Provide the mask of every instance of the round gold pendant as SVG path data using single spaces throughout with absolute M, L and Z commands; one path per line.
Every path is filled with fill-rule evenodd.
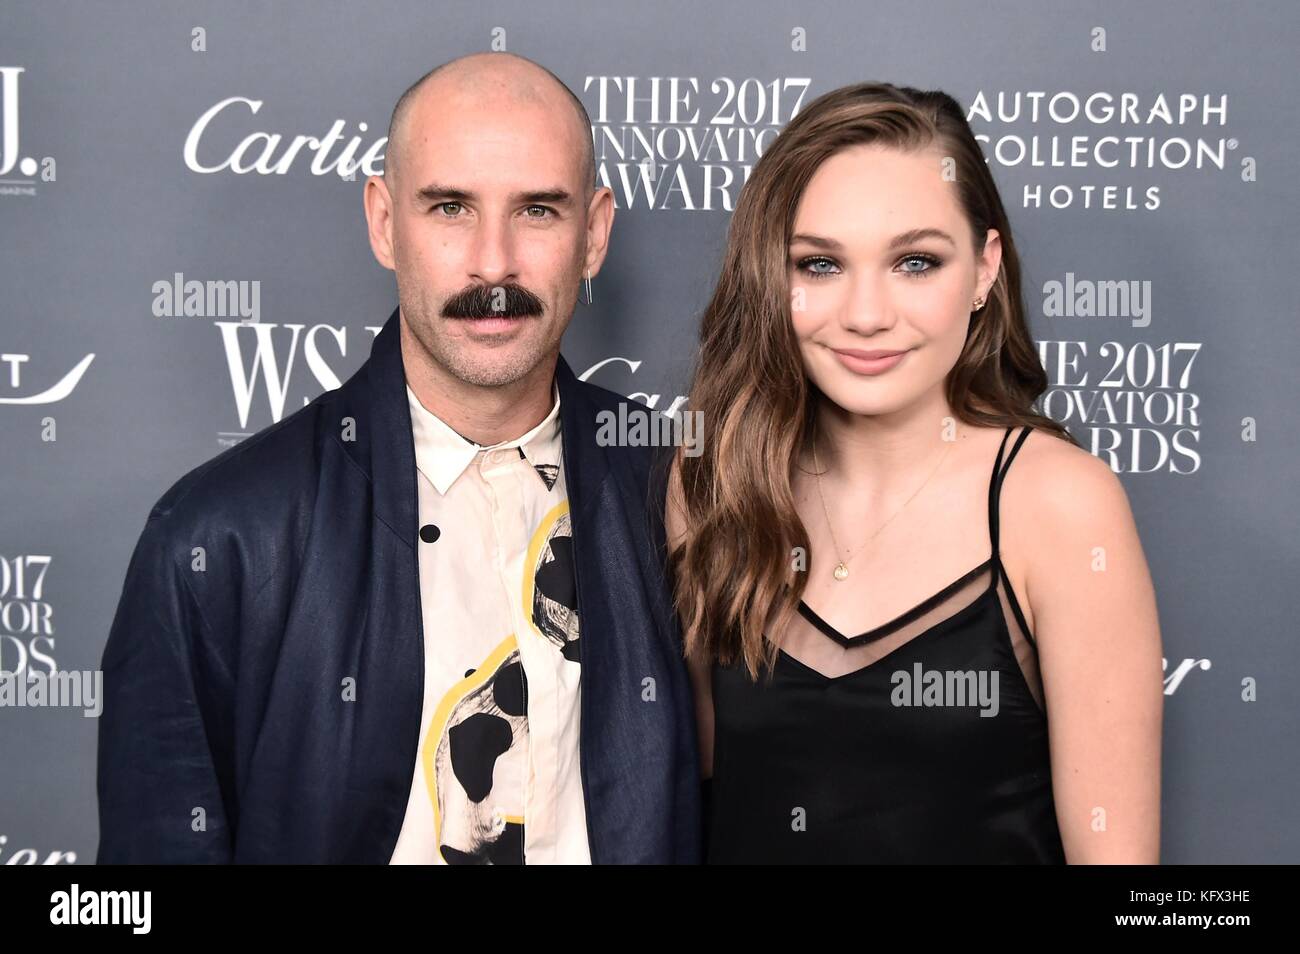
M 845 580 L 849 576 L 849 571 L 847 567 L 844 563 L 840 562 L 835 566 L 833 573 L 835 579 L 839 581 Z

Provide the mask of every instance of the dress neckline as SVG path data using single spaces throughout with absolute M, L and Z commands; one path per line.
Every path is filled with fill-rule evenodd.
M 1002 480 L 1032 428 L 1026 426 L 1003 463 L 1007 443 L 1015 427 L 1007 426 L 1005 431 L 991 472 L 988 489 L 988 527 L 991 549 L 989 558 L 917 605 L 895 618 L 856 636 L 848 637 L 828 623 L 801 599 L 797 609 L 805 619 L 825 635 L 847 648 L 871 642 L 881 638 L 923 615 L 960 587 L 985 570 L 991 568 L 988 591 L 995 590 L 1001 570 L 999 558 L 999 531 L 998 508 Z
M 923 615 L 956 590 L 993 565 L 996 556 L 991 554 L 987 559 L 932 595 L 910 609 L 890 620 L 853 637 L 847 636 L 826 621 L 801 599 L 798 605 L 798 611 L 805 619 L 820 631 L 844 647 L 849 648 L 878 640 Z M 997 585 L 997 573 L 990 573 L 990 582 L 986 592 L 991 590 Z M 946 619 L 923 631 L 920 635 L 942 624 Z

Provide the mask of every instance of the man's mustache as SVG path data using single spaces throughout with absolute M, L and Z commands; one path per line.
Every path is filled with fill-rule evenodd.
M 542 316 L 545 304 L 538 296 L 518 284 L 511 283 L 500 285 L 472 285 L 455 294 L 444 303 L 441 313 L 443 317 L 468 319 L 502 317 L 519 317 Z

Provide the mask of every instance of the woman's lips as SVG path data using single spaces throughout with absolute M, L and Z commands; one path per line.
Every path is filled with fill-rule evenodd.
M 911 349 L 898 351 L 884 350 L 867 351 L 852 349 L 831 349 L 844 367 L 857 374 L 874 375 L 883 373 L 898 365 Z

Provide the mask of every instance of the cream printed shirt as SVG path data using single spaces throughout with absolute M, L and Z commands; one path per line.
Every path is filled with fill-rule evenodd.
M 473 445 L 424 408 L 408 385 L 417 469 L 419 518 L 418 553 L 425 654 L 425 682 L 419 747 L 406 814 L 390 864 L 590 863 L 579 763 L 579 633 L 569 512 L 562 462 L 558 388 L 548 417 L 521 438 L 489 446 Z

